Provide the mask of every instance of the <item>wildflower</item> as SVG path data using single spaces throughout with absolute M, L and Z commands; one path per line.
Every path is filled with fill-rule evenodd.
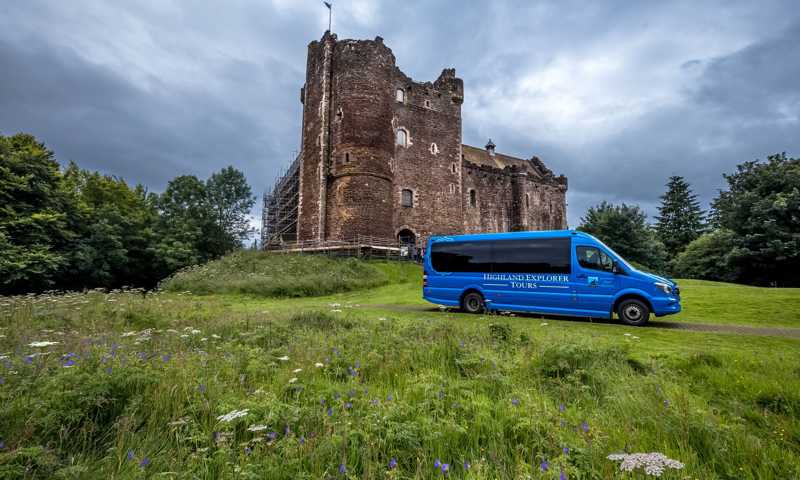
M 643 470 L 646 475 L 660 477 L 667 468 L 676 469 L 682 469 L 684 464 L 676 460 L 671 459 L 658 452 L 653 452 L 649 453 L 617 454 L 611 454 L 606 457 L 613 461 L 621 461 L 620 470 L 626 472 L 631 472 L 637 469 Z
M 441 470 L 443 474 L 447 474 L 449 470 L 449 464 L 445 463 L 441 465 Z
M 349 409 L 352 408 L 352 403 L 350 402 L 346 402 L 345 405 L 345 409 Z
M 200 384 L 199 386 L 198 384 L 198 391 L 201 393 L 205 393 L 206 391 L 206 386 L 204 384 Z
M 33 361 L 33 357 L 32 355 L 28 355 L 23 358 L 23 362 L 26 364 L 31 364 Z
M 233 410 L 226 414 L 218 416 L 217 420 L 225 422 L 230 422 L 238 418 L 248 415 L 250 409 L 245 409 L 241 410 Z
M 127 458 L 129 461 L 134 459 L 135 455 L 135 452 L 132 450 L 128 450 L 127 454 Z
M 469 462 L 465 461 L 463 465 L 464 470 L 469 470 L 471 466 L 471 464 Z
M 627 337 L 629 337 L 632 335 L 629 333 L 624 333 L 623 335 Z
M 166 363 L 170 360 L 171 356 L 169 354 L 166 354 L 162 355 L 162 360 L 165 364 Z
M 248 431 L 255 432 L 265 430 L 269 427 L 267 425 L 263 425 L 257 424 L 256 425 L 252 425 L 247 428 Z
M 321 400 L 320 398 L 320 403 L 323 407 L 324 406 L 326 402 L 324 398 L 323 398 Z
M 585 421 L 583 421 L 581 425 L 581 427 L 584 432 L 584 433 L 588 433 L 590 429 L 589 424 Z
M 567 480 L 567 476 L 563 470 L 560 471 L 559 480 Z
M 548 326 L 548 323 L 544 322 L 539 324 L 541 325 L 539 326 Z
M 540 467 L 541 471 L 545 472 L 548 471 L 549 467 L 549 462 L 548 464 L 547 460 L 545 460 L 541 462 Z
M 70 367 L 74 366 L 76 363 L 72 358 L 69 359 L 63 363 L 63 367 L 67 368 Z
M 441 461 L 437 458 L 434 463 L 434 467 L 438 469 L 441 465 Z
M 391 458 L 389 462 L 388 467 L 390 470 L 395 469 L 397 465 L 397 462 L 395 458 Z
M 327 414 L 330 418 L 332 416 L 333 412 L 332 408 L 330 407 L 329 406 L 327 410 Z
M 564 412 L 566 408 L 564 404 L 562 402 L 559 406 L 559 410 L 560 412 Z
M 287 356 L 281 356 L 283 357 L 278 357 L 277 360 L 284 361 L 288 361 L 289 359 L 289 357 Z
M 303 435 L 301 435 L 298 440 L 298 441 L 302 446 L 305 442 L 305 438 Z
M 324 367 L 324 364 L 319 362 L 315 363 L 315 365 L 316 368 L 320 368 Z
M 387 401 L 393 401 L 393 396 L 391 393 L 387 395 Z
M 274 441 L 277 437 L 277 433 L 275 432 L 270 432 L 267 434 L 267 438 L 271 441 Z
M 4 377 L 0 377 L 0 385 L 4 385 L 5 383 L 5 381 Z
M 297 382 L 298 378 L 296 377 L 292 377 L 294 378 L 289 379 L 289 382 L 287 382 L 291 384 Z
M 571 452 L 570 451 L 569 447 L 563 447 L 563 449 L 562 450 L 565 455 L 567 455 Z
M 293 373 L 298 373 L 302 372 L 302 368 L 298 368 L 294 370 L 293 369 Z
M 444 391 L 440 391 L 438 395 L 438 397 L 440 400 L 444 399 L 445 395 Z
M 107 367 L 105 370 L 105 372 L 109 375 L 111 375 L 113 371 L 112 367 Z
M 371 403 L 373 406 L 377 406 L 379 403 L 380 402 L 376 399 L 372 399 L 371 402 Z
M 284 434 L 287 436 L 290 435 L 291 431 L 291 430 L 289 425 L 287 425 L 284 430 Z
M 5 444 L 4 440 L 0 439 L 0 450 L 3 450 L 5 448 Z
M 145 468 L 146 467 L 151 463 L 149 458 L 148 457 L 144 457 L 139 463 L 139 465 L 141 468 Z
M 358 374 L 357 373 L 353 368 L 348 366 L 348 371 L 351 376 L 354 377 Z
M 244 448 L 244 452 L 246 455 L 250 455 L 252 453 L 252 449 L 250 447 L 246 447 Z
M 515 398 L 511 400 L 512 405 L 514 406 L 518 406 L 519 404 L 519 400 Z
M 355 362 L 355 367 L 356 369 L 360 369 L 361 367 L 361 365 L 359 361 Z
M 345 464 L 343 463 L 341 463 L 339 467 L 339 472 L 343 474 L 346 473 L 347 470 Z
M 669 407 L 670 403 L 668 399 L 665 399 L 663 402 L 663 403 L 665 407 Z
M 60 342 L 44 341 L 35 341 L 28 344 L 28 346 L 36 348 L 48 347 L 49 346 L 56 345 Z

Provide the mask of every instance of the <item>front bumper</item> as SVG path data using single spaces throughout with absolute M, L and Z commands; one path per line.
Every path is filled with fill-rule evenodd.
M 652 298 L 651 301 L 653 309 L 653 314 L 657 317 L 679 313 L 681 310 L 680 298 L 676 296 L 670 296 L 668 297 L 660 297 Z

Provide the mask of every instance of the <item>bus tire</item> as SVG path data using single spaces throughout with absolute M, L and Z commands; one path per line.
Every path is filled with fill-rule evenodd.
M 627 299 L 618 304 L 617 313 L 621 321 L 627 325 L 634 326 L 641 326 L 647 323 L 650 313 L 648 306 L 642 301 L 635 299 Z
M 463 296 L 461 304 L 462 308 L 465 312 L 474 314 L 483 313 L 485 310 L 485 305 L 483 296 L 479 292 L 475 291 L 471 291 Z

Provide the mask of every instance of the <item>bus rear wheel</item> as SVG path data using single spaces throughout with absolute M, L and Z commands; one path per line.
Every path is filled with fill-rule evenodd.
M 462 299 L 462 308 L 465 312 L 475 314 L 479 313 L 483 313 L 485 309 L 484 299 L 482 295 L 477 292 L 473 291 L 466 294 Z
M 634 299 L 628 299 L 620 303 L 617 310 L 618 316 L 623 323 L 633 326 L 641 326 L 648 322 L 650 312 L 646 304 L 641 301 Z

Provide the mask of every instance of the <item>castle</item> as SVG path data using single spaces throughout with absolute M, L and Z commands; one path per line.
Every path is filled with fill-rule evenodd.
M 417 83 L 396 67 L 394 55 L 379 36 L 374 40 L 338 40 L 336 35 L 326 31 L 321 40 L 309 43 L 305 86 L 299 91 L 303 107 L 301 152 L 265 198 L 262 237 L 264 247 L 295 241 L 330 242 L 364 236 L 420 246 L 430 235 L 566 228 L 566 177 L 554 175 L 536 156 L 526 160 L 497 153 L 491 139 L 483 149 L 462 144 L 461 108 L 464 98 L 464 85 L 453 69 L 445 69 L 434 82 Z

